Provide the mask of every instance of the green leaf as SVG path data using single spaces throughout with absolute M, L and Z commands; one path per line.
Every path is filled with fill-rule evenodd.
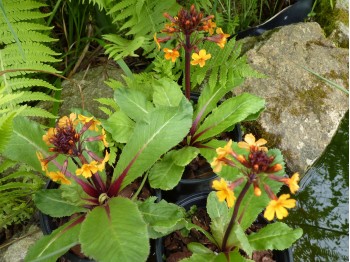
M 62 191 L 59 189 L 42 189 L 36 193 L 34 197 L 34 201 L 39 210 L 48 215 L 52 217 L 60 217 L 69 216 L 75 213 L 86 212 L 86 209 L 75 205 L 62 198 Z
M 30 247 L 24 261 L 37 262 L 41 261 L 46 262 L 55 262 L 61 256 L 66 253 L 69 249 L 78 244 L 79 233 L 81 228 L 81 220 L 84 218 L 81 216 L 68 222 L 55 230 L 49 235 L 43 237 L 37 241 L 34 245 Z
M 38 151 L 47 152 L 47 146 L 42 139 L 44 132 L 40 126 L 35 122 L 23 117 L 16 117 L 13 122 L 13 133 L 9 142 L 3 153 L 3 155 L 12 160 L 25 163 L 29 165 L 38 171 L 42 171 L 40 163 L 36 156 L 35 152 Z
M 125 143 L 128 142 L 129 138 L 130 138 L 135 125 L 135 122 L 130 119 L 125 113 L 121 111 L 118 111 L 114 113 L 106 120 L 102 122 L 104 128 L 111 134 L 113 139 L 117 142 L 121 143 Z
M 207 212 L 211 219 L 211 223 L 210 226 L 212 234 L 218 244 L 221 246 L 222 242 L 226 229 L 231 217 L 232 212 L 230 212 L 225 201 L 221 202 L 217 199 L 216 192 L 212 192 L 208 195 L 207 204 Z
M 176 151 L 172 156 L 175 163 L 176 164 L 180 166 L 185 166 L 189 164 L 199 153 L 199 149 L 195 147 L 193 147 L 187 146 Z
M 116 197 L 109 200 L 106 206 L 100 206 L 95 208 L 87 215 L 85 220 L 81 227 L 80 240 L 83 253 L 92 258 L 98 261 L 103 261 L 107 262 L 116 260 L 121 261 L 146 261 L 150 249 L 146 222 L 142 218 L 142 213 L 138 210 L 137 204 L 126 198 Z
M 213 254 L 213 251 L 206 247 L 202 244 L 198 242 L 192 242 L 187 245 L 187 246 L 189 250 L 193 253 L 202 254 Z
M 198 136 L 197 137 L 196 141 L 202 141 L 209 138 L 213 137 L 219 134 L 235 124 L 244 120 L 252 114 L 255 114 L 263 109 L 265 104 L 264 99 L 258 97 L 247 93 L 243 93 L 243 94 L 236 97 L 232 97 L 221 104 L 220 106 L 213 110 L 212 114 L 207 117 L 196 132 L 194 136 Z
M 144 219 L 148 226 L 148 231 L 151 238 L 158 238 L 166 235 L 170 233 L 183 227 L 183 220 L 186 214 L 184 209 L 174 204 L 167 202 L 163 200 L 158 203 L 154 203 L 154 197 L 143 202 L 139 202 L 139 209 L 143 215 Z
M 153 86 L 154 90 L 153 99 L 153 103 L 157 106 L 177 106 L 180 102 L 184 95 L 183 95 L 181 91 L 181 87 L 175 82 L 172 80 L 165 78 L 161 78 L 161 79 L 154 81 L 154 85 Z
M 115 90 L 114 96 L 118 105 L 125 114 L 130 118 L 136 121 L 142 120 L 153 110 L 153 106 L 151 102 L 146 99 L 145 95 L 141 92 L 134 89 L 126 88 L 119 88 Z
M 9 139 L 10 139 L 13 129 L 13 120 L 17 112 L 13 112 L 8 114 L 2 115 L 0 117 L 0 152 L 2 152 L 5 148 Z
M 162 159 L 153 165 L 149 172 L 149 182 L 152 188 L 158 188 L 164 190 L 169 190 L 174 188 L 179 182 L 181 178 L 185 168 L 184 166 L 180 166 L 176 164 L 173 157 L 176 153 L 176 151 L 172 150 L 165 155 Z
M 192 123 L 192 105 L 184 98 L 178 107 L 161 108 L 157 108 L 151 112 L 141 121 L 137 122 L 132 137 L 128 143 L 124 148 L 119 161 L 116 167 L 114 174 L 121 174 L 131 162 L 132 163 L 131 167 L 121 187 L 128 185 L 132 181 L 143 174 L 147 170 L 165 153 L 180 142 L 187 134 Z
M 256 233 L 253 233 L 247 237 L 253 249 L 258 250 L 268 250 L 266 249 L 275 250 L 283 250 L 288 248 L 298 239 L 302 236 L 303 232 L 301 228 L 294 229 L 285 224 L 281 222 L 274 222 L 276 223 L 269 224 L 265 227 L 261 229 Z
M 252 255 L 253 249 L 249 242 L 247 237 L 244 231 L 240 225 L 236 221 L 229 235 L 227 242 L 227 246 L 230 247 L 237 247 L 241 249 L 246 252 L 249 257 L 253 256 Z
M 227 260 L 224 254 L 225 253 L 222 253 L 216 254 L 212 252 L 213 253 L 194 253 L 191 257 L 181 260 L 181 262 L 220 262 L 227 262 Z M 236 261 L 239 262 L 241 261 Z

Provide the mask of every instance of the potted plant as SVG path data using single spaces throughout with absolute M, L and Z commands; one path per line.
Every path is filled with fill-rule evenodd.
M 34 148 L 41 148 L 37 153 L 42 169 L 51 180 L 61 185 L 56 189 L 43 189 L 36 194 L 34 200 L 40 211 L 59 221 L 60 225 L 49 235 L 43 237 L 27 252 L 26 261 L 54 261 L 73 247 L 80 245 L 81 251 L 86 257 L 99 261 L 112 261 L 117 257 L 123 261 L 146 261 L 150 251 L 149 239 L 160 237 L 178 227 L 178 223 L 183 217 L 183 211 L 177 206 L 164 201 L 156 202 L 156 196 L 150 196 L 140 201 L 136 198 L 147 180 L 147 171 L 162 154 L 177 144 L 187 134 L 191 121 L 191 108 L 185 98 L 181 107 L 164 107 L 160 110 L 156 110 L 143 121 L 138 122 L 134 130 L 136 139 L 131 140 L 111 159 L 112 151 L 108 152 L 106 134 L 99 121 L 93 117 L 73 113 L 69 116 L 65 116 L 59 119 L 54 128 L 50 128 L 42 137 L 48 148 L 43 150 L 44 146 L 34 144 Z M 136 187 L 134 194 L 126 196 L 122 194 L 134 180 L 142 177 L 140 185 Z M 42 130 L 37 124 L 34 129 L 37 133 L 31 133 L 31 137 L 40 134 Z M 34 124 L 24 118 L 19 122 L 29 127 Z M 182 126 L 175 131 L 171 127 L 180 120 Z M 114 168 L 106 168 L 107 162 L 111 163 Z M 22 147 L 13 147 L 14 152 Z
M 270 223 L 256 231 L 256 225 L 252 226 L 264 208 L 263 217 L 270 222 L 276 217 L 281 220 L 288 215 L 287 208 L 295 208 L 296 201 L 287 194 L 276 196 L 283 184 L 287 185 L 293 194 L 298 190 L 299 174 L 295 173 L 291 178 L 284 176 L 284 165 L 283 158 L 279 150 L 275 149 L 269 150 L 263 146 L 266 142 L 263 138 L 256 141 L 252 134 L 247 134 L 244 142 L 237 143 L 230 141 L 226 146 L 217 148 L 217 156 L 213 159 L 212 166 L 219 176 L 221 180 L 214 180 L 213 187 L 217 192 L 208 192 L 203 195 L 194 195 L 192 199 L 201 207 L 206 206 L 204 214 L 190 209 L 191 214 L 196 213 L 195 222 L 191 215 L 182 231 L 185 235 L 181 237 L 178 233 L 173 233 L 166 241 L 171 244 L 171 251 L 180 252 L 171 254 L 177 259 L 171 261 L 185 260 L 181 261 L 251 261 L 254 251 L 273 250 L 283 250 L 289 248 L 302 234 L 302 228 L 293 229 L 281 222 Z M 186 204 L 188 209 L 190 197 L 178 204 Z M 184 239 L 186 244 L 181 243 L 177 247 L 176 242 Z M 184 250 L 178 247 L 186 247 Z
M 234 39 L 227 43 L 228 34 L 223 33 L 221 28 L 217 28 L 213 20 L 214 16 L 205 17 L 192 6 L 189 10 L 181 9 L 175 18 L 165 12 L 164 16 L 170 20 L 162 32 L 165 36 L 154 35 L 154 39 L 160 50 L 160 44 L 167 44 L 164 49 L 165 59 L 173 62 L 181 71 L 182 65 L 176 63 L 183 49 L 183 69 L 185 93 L 186 98 L 192 102 L 191 91 L 193 86 L 202 88 L 197 103 L 192 103 L 193 111 L 191 126 L 183 140 L 161 157 L 149 171 L 149 182 L 152 187 L 169 191 L 180 184 L 186 169 L 195 161 L 204 158 L 212 180 L 215 175 L 211 170 L 209 164 L 215 152 L 214 145 L 226 143 L 224 139 L 219 140 L 222 134 L 232 131 L 238 122 L 255 119 L 263 109 L 265 103 L 262 98 L 246 93 L 223 100 L 224 96 L 241 83 L 247 76 L 259 76 L 247 64 L 244 57 L 240 57 L 240 47 L 236 45 Z M 181 87 L 177 84 L 178 74 L 165 69 L 169 66 L 157 58 L 154 67 L 154 72 L 141 74 L 132 78 L 126 78 L 126 84 L 111 80 L 110 84 L 115 90 L 114 98 L 116 110 L 107 121 L 103 122 L 104 126 L 118 142 L 125 142 L 132 138 L 125 130 L 125 126 L 132 130 L 135 122 L 146 116 L 156 108 L 167 106 L 176 105 L 182 96 Z M 112 133 L 111 128 L 115 126 L 117 120 L 126 124 L 118 126 L 126 136 L 122 137 Z M 181 190 L 175 190 L 176 195 L 181 194 Z M 208 189 L 209 183 L 206 179 L 205 186 Z M 191 184 L 191 190 L 195 190 L 196 186 Z M 210 50 L 214 55 L 209 54 L 206 50 Z M 174 44 L 175 48 L 170 48 L 170 44 Z M 198 161 L 193 164 L 198 167 Z M 199 48 L 200 44 L 203 48 Z

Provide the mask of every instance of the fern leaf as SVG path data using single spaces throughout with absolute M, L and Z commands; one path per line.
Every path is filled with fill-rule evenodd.
M 61 89 L 57 88 L 51 84 L 46 81 L 41 79 L 37 79 L 22 77 L 18 78 L 12 78 L 10 82 L 8 82 L 8 88 L 13 91 L 16 90 L 23 88 L 34 87 L 32 86 L 41 87 L 45 87 L 52 90 L 59 90 Z
M 51 119 L 57 118 L 56 116 L 46 110 L 42 109 L 43 108 L 31 107 L 27 107 L 26 109 L 22 111 L 19 115 L 23 116 L 32 117 L 53 118 Z

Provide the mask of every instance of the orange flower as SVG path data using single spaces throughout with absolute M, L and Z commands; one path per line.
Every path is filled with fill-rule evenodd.
M 50 141 L 55 135 L 55 128 L 49 128 L 49 129 L 45 135 L 44 134 L 42 138 L 45 143 L 49 146 L 51 146 L 52 145 Z
M 226 155 L 233 153 L 232 148 L 232 140 L 228 140 L 230 141 L 224 146 L 224 148 L 219 147 L 219 148 L 216 149 L 216 153 L 218 154 L 218 158 L 222 158 L 227 156 Z
M 105 147 L 108 147 L 109 146 L 107 141 L 106 140 L 106 134 L 104 129 L 102 127 L 102 134 L 101 138 L 103 143 Z
M 156 34 L 155 32 L 153 37 L 155 42 L 156 42 L 158 49 L 159 51 L 161 47 L 159 42 L 157 38 L 157 32 Z
M 267 143 L 268 142 L 264 139 L 260 138 L 257 142 L 253 134 L 247 134 L 244 139 L 245 142 L 239 142 L 238 145 L 241 148 L 246 149 L 250 151 L 252 148 L 252 151 L 263 151 L 267 152 L 269 148 L 265 147 L 260 147 L 263 145 Z
M 288 212 L 286 208 L 294 208 L 296 204 L 296 200 L 294 199 L 289 199 L 290 195 L 288 194 L 282 194 L 278 199 L 274 199 L 270 201 L 270 202 L 265 210 L 264 215 L 265 218 L 270 221 L 274 219 L 276 213 L 277 218 L 279 219 L 283 219 L 283 218 L 288 216 Z
M 67 185 L 71 184 L 71 181 L 67 179 L 63 173 L 59 171 L 55 171 L 57 172 L 47 172 L 47 174 L 46 174 L 52 181 L 57 182 L 61 182 L 61 184 L 65 184 Z
M 86 178 L 87 178 L 91 177 L 93 173 L 95 173 L 99 170 L 97 161 L 93 161 L 89 164 L 83 164 L 82 167 L 76 170 L 76 175 L 82 175 Z
M 78 115 L 78 119 L 84 124 L 86 124 L 90 122 L 90 121 L 94 121 L 93 122 L 88 129 L 91 130 L 93 130 L 98 131 L 98 127 L 97 126 L 101 125 L 101 122 L 95 119 L 93 118 L 95 117 L 87 117 L 82 115 Z
M 163 50 L 165 54 L 165 58 L 166 60 L 170 60 L 174 63 L 179 56 L 180 56 L 179 52 L 175 49 L 171 49 L 173 50 L 166 48 L 163 49 Z
M 221 171 L 223 166 L 227 165 L 226 164 L 223 160 L 225 158 L 214 157 L 212 163 L 211 161 L 211 166 L 214 172 L 217 173 Z
M 37 151 L 36 153 L 37 157 L 39 160 L 41 164 L 42 171 L 47 171 L 48 167 L 47 169 L 48 161 L 44 160 L 44 158 L 41 152 Z
M 70 122 L 74 124 L 72 125 L 76 124 L 75 119 L 76 121 L 77 115 L 74 113 L 72 113 L 68 116 L 70 117 L 65 116 L 61 117 L 58 122 L 58 127 L 64 127 L 71 124 L 70 123 Z
M 291 193 L 293 194 L 297 191 L 299 190 L 299 184 L 298 186 L 299 179 L 300 181 L 299 175 L 298 173 L 294 173 L 292 177 L 290 178 L 285 179 L 284 182 L 285 184 L 289 186 Z
M 198 52 L 200 53 L 194 53 L 192 54 L 192 58 L 193 60 L 191 62 L 192 65 L 197 65 L 198 63 L 200 67 L 203 67 L 205 65 L 205 61 L 211 58 L 211 54 L 206 54 L 206 50 L 203 49 Z
M 228 186 L 226 182 L 222 177 L 220 180 L 221 181 L 215 180 L 214 179 L 213 183 L 212 187 L 216 190 L 217 190 L 216 194 L 220 202 L 222 202 L 226 200 L 228 207 L 233 207 L 235 199 L 234 193 Z
M 216 27 L 216 23 L 214 21 L 213 23 L 211 19 L 208 19 L 210 20 L 204 22 L 203 25 L 203 30 L 209 33 L 209 35 L 212 35 L 214 32 L 214 28 Z
M 217 44 L 220 48 L 224 48 L 225 45 L 227 41 L 227 38 L 231 35 L 223 33 L 222 29 L 221 28 L 217 28 L 216 31 L 216 32 L 219 36 L 219 38 L 217 42 Z
M 109 153 L 106 151 L 106 154 L 104 158 L 100 164 L 98 165 L 97 166 L 99 171 L 102 171 L 105 167 L 105 162 L 106 164 L 109 160 L 109 156 L 110 157 Z

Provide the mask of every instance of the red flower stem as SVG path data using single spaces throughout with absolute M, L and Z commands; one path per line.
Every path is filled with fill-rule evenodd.
M 248 180 L 244 186 L 237 199 L 231 219 L 225 232 L 224 237 L 222 243 L 222 250 L 226 253 L 230 252 L 231 247 L 227 247 L 227 241 L 235 222 L 238 214 L 239 209 L 243 199 L 249 188 L 252 183 Z
M 190 80 L 190 65 L 191 53 L 192 49 L 190 41 L 190 34 L 186 34 L 185 36 L 185 40 L 186 42 L 184 47 L 185 53 L 185 95 L 188 100 L 190 100 L 191 83 Z

